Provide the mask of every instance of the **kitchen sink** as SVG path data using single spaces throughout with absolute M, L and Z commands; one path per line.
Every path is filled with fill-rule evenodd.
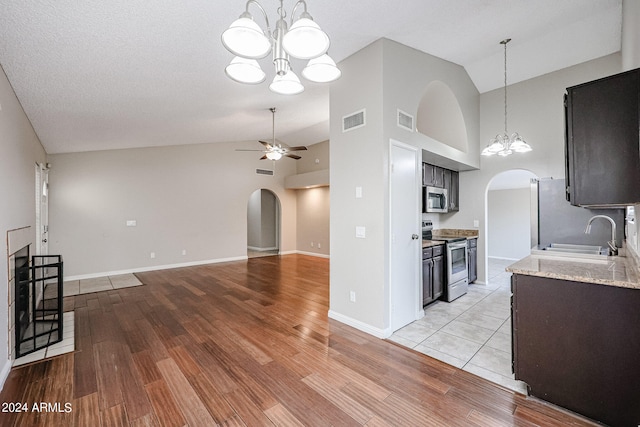
M 542 255 L 573 258 L 590 259 L 603 259 L 608 256 L 609 252 L 607 247 L 591 245 L 569 244 L 553 243 L 544 247 L 539 246 L 532 249 L 531 253 L 535 255 Z

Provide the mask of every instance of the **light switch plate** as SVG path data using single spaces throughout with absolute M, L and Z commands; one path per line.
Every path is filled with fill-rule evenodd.
M 355 229 L 356 237 L 359 238 L 365 238 L 366 236 L 366 230 L 364 226 L 356 226 L 356 231 Z
M 137 221 L 135 220 L 127 220 L 126 222 L 126 226 L 129 227 L 133 227 L 137 226 Z
M 479 220 L 473 220 L 473 227 L 479 227 Z
M 358 198 L 362 198 L 362 187 L 359 186 L 355 188 L 355 197 Z

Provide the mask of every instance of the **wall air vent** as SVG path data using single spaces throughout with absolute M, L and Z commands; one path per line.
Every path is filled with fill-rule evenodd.
M 342 131 L 344 132 L 356 129 L 362 127 L 366 125 L 366 109 L 363 109 L 347 116 L 344 116 L 342 120 L 343 127 Z
M 274 171 L 273 170 L 257 169 L 256 168 L 256 173 L 262 175 L 267 175 L 272 176 L 274 175 Z
M 397 125 L 402 128 L 412 132 L 414 131 L 414 117 L 403 111 L 399 109 L 397 111 Z

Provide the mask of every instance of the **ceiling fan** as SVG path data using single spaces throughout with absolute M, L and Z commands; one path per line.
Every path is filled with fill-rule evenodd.
M 236 149 L 236 151 L 256 151 L 266 153 L 259 159 L 261 160 L 265 159 L 278 160 L 284 156 L 297 160 L 301 158 L 300 156 L 289 153 L 293 151 L 306 151 L 308 147 L 302 146 L 289 147 L 286 144 L 276 143 L 275 134 L 275 116 L 276 108 L 273 107 L 269 109 L 272 113 L 272 142 L 258 141 L 264 146 L 265 150 L 249 149 Z

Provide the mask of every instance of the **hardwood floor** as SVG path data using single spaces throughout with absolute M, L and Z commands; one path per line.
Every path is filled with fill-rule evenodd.
M 2 392 L 0 401 L 28 403 L 29 412 L 0 413 L 0 426 L 228 426 L 317 426 L 428 426 L 591 425 L 585 420 L 510 391 L 424 355 L 383 340 L 379 340 L 327 318 L 329 260 L 301 255 L 286 255 L 235 262 L 137 274 L 145 286 L 67 297 L 64 308 L 75 311 L 77 352 L 12 370 Z M 33 412 L 33 404 L 49 403 L 49 411 Z

